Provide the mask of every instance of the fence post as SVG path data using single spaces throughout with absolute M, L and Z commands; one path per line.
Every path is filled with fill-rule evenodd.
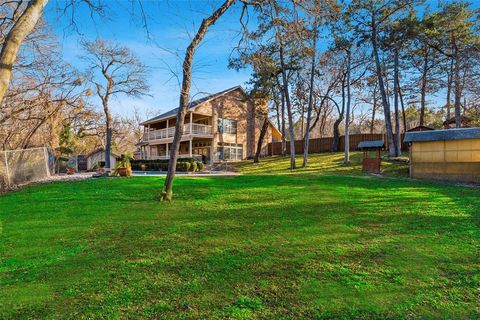
M 4 157 L 6 172 L 7 180 L 7 184 L 10 188 L 11 184 L 11 181 L 9 169 L 7 156 L 7 152 L 8 151 L 4 150 Z
M 48 148 L 44 147 L 44 154 L 45 158 L 46 172 L 48 177 L 52 176 L 51 175 L 49 168 L 49 159 L 47 149 Z

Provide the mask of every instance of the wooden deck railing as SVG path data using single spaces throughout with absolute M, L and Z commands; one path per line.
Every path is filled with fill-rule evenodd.
M 208 136 L 212 136 L 213 132 L 212 126 L 208 125 L 198 124 L 192 122 L 190 131 L 190 123 L 184 124 L 184 135 Z M 148 131 L 146 135 L 147 141 L 154 140 L 169 138 L 173 137 L 175 132 L 175 127 L 170 127 L 165 129 L 153 130 Z

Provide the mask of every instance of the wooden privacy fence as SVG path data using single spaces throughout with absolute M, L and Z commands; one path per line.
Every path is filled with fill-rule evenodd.
M 383 140 L 387 150 L 388 148 L 388 144 L 386 134 L 353 134 L 349 136 L 350 138 L 350 143 L 349 147 L 350 151 L 355 151 L 359 150 L 357 147 L 360 141 L 366 141 Z M 309 144 L 309 153 L 319 153 L 330 152 L 332 151 L 333 137 L 326 137 L 324 138 L 320 138 L 310 139 Z M 281 155 L 282 147 L 282 143 L 280 142 L 268 143 L 268 155 Z M 299 154 L 304 152 L 304 140 L 295 140 L 295 153 Z M 345 136 L 340 136 L 338 151 L 343 151 L 345 147 Z M 408 144 L 403 143 L 404 134 L 401 134 L 402 146 L 402 151 L 408 151 Z M 290 153 L 290 142 L 286 141 L 286 152 Z

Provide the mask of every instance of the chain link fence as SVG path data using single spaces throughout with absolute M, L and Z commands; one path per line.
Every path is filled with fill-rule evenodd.
M 45 179 L 50 177 L 52 164 L 52 159 L 46 147 L 37 148 L 18 150 L 14 150 L 0 151 L 0 191 L 4 190 L 11 187 Z

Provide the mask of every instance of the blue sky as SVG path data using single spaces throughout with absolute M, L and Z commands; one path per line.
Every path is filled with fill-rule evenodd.
M 142 116 L 146 117 L 147 111 L 151 115 L 161 113 L 178 106 L 179 84 L 171 71 L 180 75 L 181 65 L 185 50 L 203 18 L 207 16 L 220 5 L 221 0 L 166 0 L 148 1 L 142 0 L 148 28 L 148 35 L 143 23 L 138 5 L 138 0 L 103 0 L 106 4 L 105 17 L 92 14 L 86 6 L 75 7 L 75 18 L 76 28 L 72 27 L 70 15 L 66 16 L 58 9 L 64 6 L 65 0 L 49 1 L 44 16 L 56 33 L 63 50 L 64 58 L 80 70 L 84 71 L 85 65 L 81 58 L 82 50 L 79 43 L 82 39 L 93 40 L 98 37 L 119 43 L 130 48 L 151 70 L 148 78 L 151 89 L 151 97 L 133 98 L 121 96 L 111 102 L 113 113 L 124 115 L 131 114 L 134 106 L 138 107 Z M 194 61 L 192 94 L 194 98 L 226 89 L 238 85 L 244 85 L 250 74 L 249 70 L 238 71 L 227 69 L 228 59 L 240 36 L 240 28 L 239 19 L 242 7 L 238 4 L 232 8 L 211 28 L 196 54 Z M 442 91 L 437 96 L 429 96 L 430 105 L 442 105 L 445 96 Z M 438 7 L 438 0 L 426 0 L 431 8 Z M 472 8 L 480 8 L 480 0 L 472 2 Z M 94 104 L 99 105 L 99 100 L 91 99 Z
M 45 18 L 57 35 L 62 48 L 65 59 L 82 71 L 86 68 L 81 58 L 82 49 L 79 44 L 82 39 L 92 40 L 98 37 L 119 43 L 130 48 L 150 69 L 149 81 L 152 97 L 132 98 L 122 96 L 112 102 L 112 110 L 117 114 L 130 114 L 136 105 L 143 116 L 147 112 L 160 113 L 178 106 L 179 87 L 177 79 L 173 75 L 172 71 L 179 74 L 184 52 L 201 21 L 218 6 L 219 1 L 199 0 L 142 1 L 147 17 L 148 35 L 141 18 L 139 7 L 126 0 L 106 0 L 106 17 L 92 16 L 90 10 L 84 6 L 75 8 L 75 27 L 72 26 L 70 16 L 63 15 L 60 9 L 64 1 L 50 1 L 46 9 Z M 249 70 L 238 72 L 227 68 L 229 56 L 239 39 L 239 19 L 241 7 L 237 5 L 219 20 L 210 30 L 195 57 L 193 69 L 194 80 L 192 90 L 192 94 L 198 97 L 202 94 L 217 92 L 236 85 L 243 85 L 249 78 Z M 98 106 L 100 101 L 92 100 Z

